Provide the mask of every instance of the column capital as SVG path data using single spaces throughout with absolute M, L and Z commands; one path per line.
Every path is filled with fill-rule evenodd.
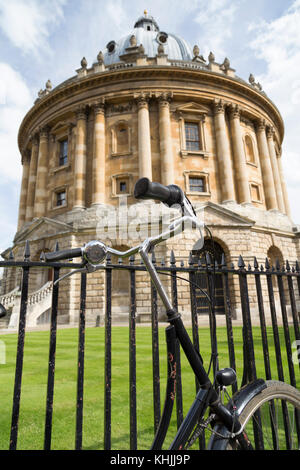
M 25 164 L 29 164 L 31 155 L 31 153 L 30 149 L 26 148 L 22 153 L 22 160 L 21 158 L 22 165 Z
M 140 92 L 142 93 L 138 93 L 134 94 L 134 100 L 136 101 L 138 108 L 139 109 L 144 108 L 148 108 L 148 104 L 151 97 L 151 93 L 149 92 Z
M 267 126 L 267 138 L 271 140 L 275 139 L 274 138 L 275 132 L 275 130 L 273 126 Z
M 47 126 L 40 127 L 39 130 L 39 135 L 41 140 L 42 138 L 46 140 L 50 139 L 49 138 L 49 133 L 50 129 L 49 126 L 45 125 Z
M 265 131 L 266 129 L 266 120 L 262 118 L 260 118 L 255 121 L 255 126 L 258 131 Z
M 225 110 L 225 105 L 223 100 L 221 98 L 220 100 L 216 100 L 213 102 L 213 106 L 214 114 L 224 114 Z
M 75 110 L 76 120 L 87 120 L 87 105 L 84 104 L 80 104 Z
M 171 92 L 163 92 L 158 94 L 157 93 L 156 97 L 158 100 L 159 106 L 162 107 L 169 107 L 169 105 L 173 98 L 173 93 Z
M 40 133 L 36 132 L 35 133 L 30 135 L 29 138 L 29 142 L 30 142 L 32 146 L 38 146 L 39 142 L 39 134 Z
M 240 105 L 234 104 L 233 103 L 228 106 L 229 112 L 229 117 L 231 120 L 236 119 L 240 120 L 241 112 L 241 108 L 238 106 Z
M 98 100 L 94 102 L 93 102 L 91 106 L 93 110 L 95 115 L 101 114 L 105 114 L 105 109 L 106 105 L 105 102 L 105 98 L 103 97 Z

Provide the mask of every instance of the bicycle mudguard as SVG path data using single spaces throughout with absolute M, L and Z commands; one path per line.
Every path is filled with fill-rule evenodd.
M 253 398 L 260 393 L 267 387 L 264 379 L 258 379 L 241 388 L 232 398 L 226 407 L 231 413 L 235 412 L 236 417 L 238 418 L 244 409 Z M 231 436 L 231 433 L 223 423 L 217 423 L 213 429 L 213 433 L 209 441 L 208 446 L 208 450 L 225 450 L 227 446 L 229 440 Z

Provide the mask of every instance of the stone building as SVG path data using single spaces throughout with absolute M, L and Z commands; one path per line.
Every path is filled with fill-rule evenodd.
M 238 77 L 227 58 L 218 64 L 212 52 L 206 61 L 196 44 L 193 48 L 177 35 L 161 31 L 155 19 L 146 13 L 136 21 L 132 31 L 120 40 L 109 40 L 104 52 L 100 51 L 94 63 L 89 66 L 84 58 L 74 76 L 53 88 L 49 80 L 25 117 L 19 129 L 18 142 L 22 159 L 23 173 L 20 199 L 18 227 L 12 246 L 2 254 L 7 258 L 11 249 L 16 258 L 23 256 L 25 240 L 31 240 L 32 259 L 39 259 L 42 251 L 53 250 L 57 240 L 60 248 L 75 247 L 97 237 L 116 217 L 117 229 L 112 233 L 106 232 L 106 242 L 115 247 L 134 246 L 149 227 L 150 220 L 160 223 L 168 216 L 161 204 L 137 202 L 133 197 L 134 184 L 140 176 L 166 184 L 174 183 L 182 187 L 212 231 L 219 254 L 224 253 L 228 262 L 236 262 L 240 253 L 248 263 L 255 255 L 260 263 L 267 257 L 294 260 L 299 257 L 299 235 L 290 217 L 290 211 L 283 171 L 281 148 L 284 135 L 284 125 L 279 111 L 251 74 L 248 83 Z M 60 321 L 73 323 L 78 317 L 78 286 L 81 279 L 76 275 L 63 282 L 60 289 Z M 104 294 L 103 273 L 99 271 L 89 277 L 87 309 L 87 318 L 92 324 L 98 315 L 103 316 Z M 179 239 L 169 241 L 159 250 L 166 258 L 172 248 L 179 259 L 187 259 L 199 236 L 194 232 L 187 232 Z M 113 301 L 116 318 L 127 315 L 128 282 L 124 273 L 116 272 L 113 282 L 115 287 Z M 150 288 L 142 274 L 137 280 L 143 288 L 137 291 L 137 314 L 140 321 L 149 320 Z M 52 283 L 48 271 L 35 269 L 31 276 L 30 292 L 42 291 Z M 13 270 L 4 273 L 2 295 L 17 288 L 20 279 Z M 179 302 L 182 310 L 188 309 L 189 298 L 188 287 L 179 286 Z M 33 325 L 38 323 L 46 311 L 44 306 L 31 315 Z M 138 222 L 129 238 L 125 222 L 128 207 L 130 213 L 126 223 Z

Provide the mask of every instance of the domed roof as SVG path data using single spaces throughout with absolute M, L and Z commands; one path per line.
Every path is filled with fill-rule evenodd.
M 105 53 L 104 54 L 104 61 L 105 65 L 114 64 L 121 61 L 120 56 L 126 55 L 126 49 L 132 45 L 131 42 L 132 35 L 135 37 L 137 46 L 143 45 L 145 53 L 148 57 L 156 57 L 158 52 L 158 47 L 161 43 L 164 47 L 164 53 L 172 60 L 181 60 L 185 61 L 192 60 L 193 56 L 192 50 L 189 44 L 183 39 L 176 35 L 161 31 L 157 23 L 152 16 L 148 15 L 145 11 L 145 16 L 140 17 L 136 22 L 131 33 L 117 41 L 111 41 L 107 44 Z

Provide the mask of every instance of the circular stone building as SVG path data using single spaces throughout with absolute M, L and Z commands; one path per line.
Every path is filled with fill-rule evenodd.
M 161 30 L 154 18 L 146 13 L 136 22 L 132 31 L 120 40 L 112 38 L 90 66 L 84 57 L 74 76 L 53 88 L 49 80 L 20 125 L 18 140 L 23 169 L 18 226 L 13 245 L 2 254 L 6 258 L 12 250 L 16 259 L 23 256 L 25 240 L 30 240 L 32 259 L 39 259 L 41 252 L 52 251 L 57 241 L 60 248 L 76 247 L 105 234 L 106 242 L 117 248 L 134 246 L 154 221 L 161 224 L 166 213 L 161 204 L 137 202 L 133 196 L 134 184 L 139 177 L 147 177 L 151 180 L 182 187 L 212 231 L 219 255 L 224 253 L 228 263 L 235 262 L 240 254 L 249 262 L 255 257 L 262 262 L 266 257 L 295 260 L 299 254 L 299 236 L 291 221 L 288 198 L 283 174 L 281 148 L 284 132 L 281 114 L 251 73 L 248 83 L 238 77 L 227 58 L 218 64 L 212 52 L 206 60 L 197 46 L 191 47 L 184 39 Z M 60 287 L 59 321 L 72 323 L 78 316 L 79 276 L 75 275 L 64 281 Z M 90 276 L 87 304 L 87 320 L 92 323 L 103 316 L 104 297 L 103 273 L 99 271 Z M 114 272 L 113 314 L 118 321 L 128 314 L 128 281 L 123 271 Z M 180 239 L 168 241 L 160 250 L 162 255 L 168 256 L 173 248 L 178 259 L 186 259 L 197 242 L 197 233 L 185 232 Z M 150 288 L 142 274 L 136 279 L 143 289 L 137 289 L 137 314 L 140 321 L 148 321 L 150 309 Z M 31 292 L 49 292 L 51 281 L 46 270 L 36 270 L 31 274 L 30 285 Z M 2 295 L 11 292 L 19 285 L 19 272 L 6 270 L 2 283 Z M 44 298 L 27 320 L 33 325 L 46 320 L 48 307 Z M 184 312 L 188 307 L 188 292 L 182 287 L 178 307 Z M 128 229 L 134 220 L 137 224 L 129 235 Z M 236 318 L 239 318 L 239 309 L 236 303 Z

